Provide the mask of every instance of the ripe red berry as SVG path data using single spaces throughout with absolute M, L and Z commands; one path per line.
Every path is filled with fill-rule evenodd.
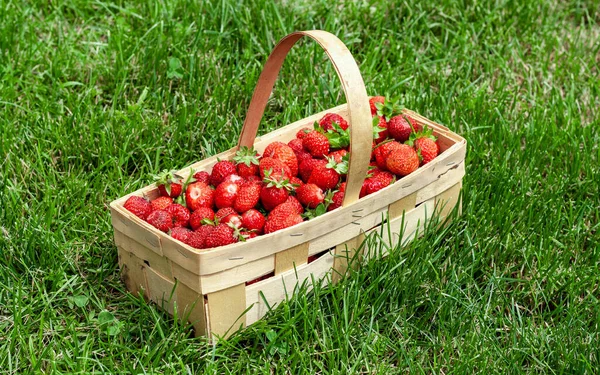
M 210 178 L 210 184 L 216 187 L 223 181 L 223 179 L 229 175 L 236 173 L 236 169 L 235 164 L 231 161 L 225 160 L 221 160 L 216 163 L 213 167 L 212 172 Z
M 208 185 L 200 181 L 189 184 L 187 188 L 185 194 L 186 204 L 188 208 L 194 211 L 201 207 L 207 207 L 212 208 L 214 201 L 214 190 Z
M 164 232 L 168 232 L 172 228 L 174 227 L 174 219 L 171 214 L 164 210 L 157 210 L 150 213 L 147 218 L 147 222 L 158 229 Z
M 192 233 L 193 232 L 189 229 L 184 227 L 175 227 L 171 229 L 170 234 L 173 238 L 182 242 L 186 243 L 188 237 L 190 233 Z
M 193 176 L 193 178 L 197 181 L 203 182 L 208 185 L 210 184 L 210 175 L 208 172 L 204 171 L 198 171 L 200 172 L 196 172 Z
M 195 230 L 204 224 L 201 221 L 206 220 L 213 221 L 215 216 L 214 212 L 211 208 L 207 207 L 201 207 L 193 212 L 190 217 L 190 224 L 191 228 Z
M 312 183 L 308 183 L 303 185 L 296 190 L 296 196 L 301 204 L 310 208 L 315 208 L 324 201 L 325 196 L 322 189 L 318 186 Z
M 402 143 L 408 140 L 413 129 L 411 125 L 403 115 L 398 115 L 391 118 L 388 122 L 388 129 L 389 135 L 397 141 Z
M 164 210 L 165 209 L 172 204 L 173 204 L 173 199 L 169 197 L 165 196 L 161 196 L 151 201 L 152 211 L 160 209 Z
M 385 97 L 381 96 L 375 96 L 371 98 L 370 97 L 369 101 L 371 113 L 373 115 L 377 114 L 377 110 L 376 103 L 379 103 L 384 104 L 385 100 Z
M 331 113 L 327 113 L 318 123 L 321 128 L 326 132 L 329 130 L 335 130 L 333 123 L 336 123 L 344 130 L 348 129 L 348 123 L 343 117 L 338 114 Z
M 242 214 L 242 227 L 250 231 L 254 231 L 259 234 L 262 233 L 264 226 L 265 222 L 265 218 L 261 212 L 255 209 L 250 209 Z
M 400 148 L 391 152 L 388 156 L 386 164 L 389 171 L 397 175 L 401 176 L 405 176 L 415 171 L 419 166 L 419 160 L 418 156 L 416 152 L 413 148 L 408 145 L 402 144 Z
M 310 153 L 313 157 L 318 158 L 324 158 L 329 152 L 329 141 L 327 137 L 323 134 L 317 131 L 312 131 L 306 135 L 303 139 L 303 146 L 306 151 Z
M 138 196 L 130 196 L 124 204 L 124 208 L 131 212 L 138 217 L 146 221 L 147 216 L 152 212 L 152 207 L 150 202 L 143 198 Z
M 186 227 L 189 225 L 190 213 L 187 208 L 180 204 L 174 203 L 167 207 L 165 210 L 173 216 L 173 227 Z

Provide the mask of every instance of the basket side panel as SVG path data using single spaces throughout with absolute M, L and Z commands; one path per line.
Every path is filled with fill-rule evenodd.
M 142 260 L 131 253 L 118 246 L 119 263 L 121 268 L 121 279 L 127 288 L 132 294 L 137 295 L 140 293 L 145 294 L 147 290 L 147 284 L 145 272 L 145 265 Z
M 150 267 L 167 279 L 173 280 L 171 262 L 168 258 L 159 255 L 155 252 L 144 246 L 138 242 L 124 234 L 115 228 L 114 232 L 115 238 L 115 242 L 120 246 L 142 260 L 149 267 Z
M 198 293 L 181 283 L 177 283 L 177 286 L 175 290 L 176 300 L 176 308 L 179 318 L 185 321 L 189 321 L 194 328 L 195 333 L 195 337 L 207 335 L 208 333 L 207 327 L 205 303 L 203 295 Z
M 308 259 L 308 243 L 304 243 L 286 250 L 279 252 L 275 255 L 275 267 L 274 271 L 275 275 L 279 275 L 303 264 L 306 264 Z
M 245 282 L 233 287 L 208 294 L 206 297 L 208 305 L 208 329 L 213 339 L 220 337 L 227 338 L 240 328 L 245 326 L 244 312 L 246 309 L 246 289 Z
M 147 292 L 148 298 L 159 306 L 163 310 L 167 312 L 171 315 L 174 315 L 174 309 L 175 295 L 174 291 L 175 283 L 171 280 L 164 277 L 150 267 L 146 267 L 145 270 L 148 288 Z
M 321 280 L 322 284 L 329 282 L 325 276 L 331 272 L 334 257 L 332 253 L 327 253 L 311 263 L 302 265 L 279 275 L 246 287 L 246 305 L 249 309 L 245 316 L 245 321 L 246 325 L 250 325 L 260 319 L 272 308 L 285 299 L 288 294 L 291 295 L 296 287 L 306 281 L 308 290 L 312 289 L 311 275 L 317 280 Z

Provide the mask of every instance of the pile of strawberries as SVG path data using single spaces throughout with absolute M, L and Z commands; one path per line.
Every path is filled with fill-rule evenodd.
M 232 160 L 219 160 L 210 171 L 191 172 L 186 181 L 171 172 L 163 172 L 156 181 L 161 196 L 151 201 L 139 196 L 132 196 L 125 202 L 125 208 L 158 229 L 197 249 L 213 248 L 247 240 L 262 234 L 267 234 L 295 225 L 341 206 L 345 191 L 348 166 L 349 133 L 347 121 L 338 114 L 328 113 L 311 129 L 301 129 L 289 143 L 277 142 L 269 143 L 261 156 L 253 149 L 241 148 Z M 371 166 L 360 193 L 361 197 L 377 192 L 416 170 L 420 166 L 433 160 L 439 154 L 439 147 L 429 128 L 420 129 L 411 117 L 401 114 L 396 102 L 377 95 L 370 100 L 373 123 L 374 139 L 371 157 Z

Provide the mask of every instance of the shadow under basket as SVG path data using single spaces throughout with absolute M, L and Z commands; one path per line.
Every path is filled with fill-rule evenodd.
M 178 174 L 186 178 L 192 167 L 194 171 L 210 171 L 218 159 L 231 159 L 239 146 L 253 145 L 260 154 L 268 144 L 275 141 L 289 142 L 301 128 L 310 127 L 326 113 L 337 113 L 349 120 L 351 133 L 350 165 L 345 199 L 342 207 L 295 226 L 243 242 L 211 249 L 197 250 L 158 230 L 125 209 L 123 205 L 132 194 L 153 199 L 159 196 L 157 186 L 153 184 L 114 201 L 110 205 L 115 238 L 123 280 L 128 290 L 134 294 L 141 293 L 171 315 L 176 311 L 180 318 L 188 320 L 194 327 L 196 336 L 227 337 L 238 329 L 256 322 L 281 301 L 298 285 L 312 278 L 326 283 L 337 281 L 346 270 L 348 262 L 368 234 L 389 224 L 393 236 L 382 238 L 389 246 L 404 245 L 422 233 L 429 219 L 444 220 L 458 203 L 465 170 L 466 140 L 448 129 L 408 110 L 403 111 L 421 126 L 428 125 L 438 139 L 440 154 L 431 162 L 376 193 L 357 199 L 369 163 L 372 139 L 371 118 L 366 91 L 355 62 L 341 41 L 331 34 L 321 31 L 307 31 L 290 34 L 277 45 L 266 64 L 252 99 L 238 147 L 183 168 Z M 256 131 L 279 70 L 287 52 L 301 36 L 308 36 L 316 41 L 326 50 L 340 77 L 348 103 L 308 117 L 256 139 Z M 262 277 L 260 282 L 247 283 Z

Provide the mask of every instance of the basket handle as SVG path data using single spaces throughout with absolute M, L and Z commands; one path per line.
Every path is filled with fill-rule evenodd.
M 370 111 L 369 100 L 363 80 L 358 67 L 350 52 L 340 39 L 328 32 L 320 30 L 311 30 L 292 33 L 281 39 L 268 58 L 263 69 L 252 97 L 239 140 L 238 147 L 244 146 L 251 147 L 254 142 L 267 102 L 285 58 L 292 47 L 302 36 L 307 36 L 314 40 L 324 49 L 334 66 L 342 85 L 348 105 L 350 141 L 349 163 L 346 188 L 343 202 L 343 206 L 347 206 L 358 200 L 360 191 L 367 172 L 370 159 L 373 136 L 372 129 L 372 119 Z

